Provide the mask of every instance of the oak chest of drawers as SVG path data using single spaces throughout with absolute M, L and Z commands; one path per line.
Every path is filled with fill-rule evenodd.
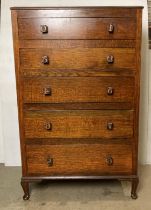
M 137 198 L 136 189 L 138 184 L 137 167 L 139 103 L 140 60 L 142 7 L 103 7 L 59 8 L 12 8 L 12 15 L 17 91 L 18 101 L 20 136 L 22 161 L 22 177 L 21 182 L 24 192 L 24 200 L 29 199 L 29 182 L 47 179 L 115 179 L 132 181 L 132 189 L 131 194 L 132 198 Z

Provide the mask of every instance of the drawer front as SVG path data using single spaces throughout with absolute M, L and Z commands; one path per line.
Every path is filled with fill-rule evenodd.
M 24 103 L 55 103 L 78 102 L 108 102 L 112 103 L 119 102 L 119 103 L 126 102 L 133 103 L 134 93 L 134 77 L 103 77 L 57 77 L 41 78 L 43 77 L 37 78 L 24 78 Z
M 20 39 L 135 39 L 136 33 L 136 20 L 133 18 L 80 18 L 76 18 L 70 17 L 72 18 L 61 17 L 63 18 L 19 18 L 18 20 L 19 36 Z
M 133 136 L 133 111 L 100 111 L 96 110 L 74 111 L 62 111 L 56 110 L 58 111 L 40 112 L 36 112 L 29 111 L 25 113 L 24 123 L 25 129 L 25 138 L 107 138 L 105 139 L 112 138 L 129 138 Z
M 54 176 L 61 175 L 92 175 L 90 176 L 97 175 L 117 175 L 132 174 L 132 156 L 131 145 L 127 145 L 121 144 L 123 145 L 114 144 L 110 145 L 106 144 L 107 145 L 101 144 L 90 144 L 92 145 L 84 144 L 70 144 L 66 145 L 26 145 L 27 157 L 27 162 L 28 174 L 32 175 L 56 175 Z
M 136 60 L 135 49 L 131 48 L 82 48 L 58 49 L 52 48 L 54 49 L 21 49 L 20 52 L 20 64 L 21 68 L 27 69 L 27 71 L 30 71 L 31 67 L 33 69 L 45 69 L 49 70 L 54 69 L 64 69 L 68 70 L 81 69 L 104 69 L 125 68 L 123 69 L 130 68 L 135 69 L 136 65 Z

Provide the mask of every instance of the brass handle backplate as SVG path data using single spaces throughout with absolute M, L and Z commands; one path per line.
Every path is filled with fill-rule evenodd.
M 114 31 L 114 25 L 112 24 L 110 24 L 108 28 L 108 32 L 111 33 L 115 32 Z
M 53 165 L 53 158 L 52 158 L 49 156 L 48 155 L 47 162 L 47 163 L 49 167 Z
M 46 130 L 50 130 L 51 132 L 52 128 L 52 124 L 50 122 L 46 122 L 48 123 L 45 123 L 45 128 Z
M 106 162 L 108 166 L 112 166 L 113 164 L 113 159 L 111 155 L 108 155 L 106 158 Z
M 47 56 L 43 56 L 42 58 L 42 62 L 45 66 L 45 64 L 49 64 L 49 57 Z
M 43 33 L 48 33 L 48 26 L 46 25 L 41 25 L 40 27 L 40 31 Z
M 107 125 L 107 129 L 109 130 L 113 130 L 114 124 L 112 122 L 108 122 Z
M 107 59 L 108 64 L 113 64 L 114 62 L 114 56 L 113 55 L 109 55 L 108 54 Z
M 51 88 L 49 87 L 47 87 L 43 89 L 43 92 L 45 96 L 50 96 L 51 94 Z
M 107 94 L 110 95 L 108 96 L 113 95 L 114 91 L 112 87 L 108 87 L 107 90 Z

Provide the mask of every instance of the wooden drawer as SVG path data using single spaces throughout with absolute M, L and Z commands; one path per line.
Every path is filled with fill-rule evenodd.
M 126 102 L 133 103 L 134 95 L 134 77 L 112 77 L 103 77 L 49 77 L 41 78 L 43 77 L 37 78 L 24 78 L 24 92 L 23 90 L 24 103 L 57 103 L 78 102 L 106 102 L 115 103 L 115 102 L 119 103 Z
M 98 175 L 123 175 L 132 173 L 132 152 L 131 145 L 120 144 L 90 144 L 92 145 L 84 144 L 70 144 L 66 145 L 26 145 L 27 157 L 27 166 L 28 174 L 33 175 L 53 175 L 57 176 L 70 175 L 74 176 L 83 175 L 91 175 L 89 176 Z
M 46 18 L 42 17 L 44 18 L 19 18 L 18 20 L 19 34 L 19 38 L 22 39 L 135 39 L 136 35 L 136 20 L 133 18 L 94 18 L 96 17 L 90 18 L 82 18 L 78 17 L 74 18 L 75 17 L 67 18 L 69 17 L 55 18 Z
M 31 111 L 25 112 L 24 125 L 25 138 L 128 138 L 133 136 L 133 111 L 108 111 L 88 110 L 82 111 L 78 110 L 74 111 L 62 111 L 56 110 L 58 111 L 48 111 L 50 112 L 38 111 L 33 112 Z
M 29 72 L 31 68 L 34 69 L 47 69 L 51 70 L 56 69 L 64 69 L 68 70 L 81 69 L 104 69 L 125 68 L 123 69 L 130 68 L 135 69 L 136 67 L 136 62 L 135 49 L 131 48 L 82 48 L 78 47 L 80 48 L 60 49 L 55 48 L 51 49 L 21 49 L 20 52 L 20 64 L 21 68 L 26 68 Z

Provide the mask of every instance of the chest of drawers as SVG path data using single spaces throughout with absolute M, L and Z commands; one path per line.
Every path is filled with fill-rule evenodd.
M 136 191 L 138 183 L 137 167 L 139 104 L 140 60 L 142 7 L 113 7 L 47 8 L 17 8 L 11 8 L 12 12 L 12 18 L 14 45 L 16 77 L 18 104 L 20 136 L 22 163 L 22 175 L 21 182 L 24 192 L 24 200 L 29 199 L 29 182 L 51 179 L 115 179 L 132 181 L 131 198 L 137 198 Z

